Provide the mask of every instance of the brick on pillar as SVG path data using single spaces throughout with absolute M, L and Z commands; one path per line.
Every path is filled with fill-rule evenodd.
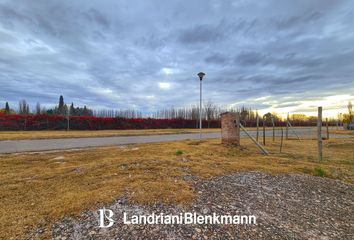
M 226 112 L 221 114 L 221 133 L 222 143 L 225 144 L 230 144 L 238 146 L 240 145 L 240 130 L 236 123 L 239 122 L 239 118 L 237 114 L 232 112 Z

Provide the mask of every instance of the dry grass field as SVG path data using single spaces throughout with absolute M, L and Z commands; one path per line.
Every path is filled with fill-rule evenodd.
M 354 130 L 331 130 L 330 133 L 335 134 L 352 135 L 354 136 Z
M 47 130 L 39 131 L 4 131 L 0 132 L 0 140 L 14 140 L 37 139 L 48 139 L 71 138 L 99 137 L 129 136 L 157 135 L 166 134 L 171 134 L 194 133 L 198 133 L 200 129 L 145 129 L 143 130 L 91 130 L 93 131 L 85 130 L 80 131 L 76 130 L 65 131 L 61 130 L 45 131 Z M 203 129 L 203 132 L 220 132 L 220 129 Z
M 52 223 L 66 216 L 74 216 L 86 209 L 94 209 L 104 204 L 108 204 L 121 196 L 127 196 L 131 201 L 143 204 L 149 204 L 157 201 L 173 204 L 188 205 L 194 198 L 193 184 L 189 179 L 193 177 L 201 179 L 242 171 L 262 171 L 273 174 L 286 173 L 301 173 L 338 179 L 354 184 L 354 139 L 335 139 L 324 142 L 324 162 L 318 162 L 316 158 L 316 141 L 310 140 L 299 141 L 291 140 L 284 142 L 283 153 L 279 153 L 279 138 L 274 143 L 268 138 L 266 148 L 272 153 L 267 156 L 260 154 L 258 149 L 248 140 L 243 139 L 241 148 L 220 145 L 220 139 L 204 141 L 200 143 L 196 141 L 188 141 L 109 147 L 85 150 L 0 155 L 0 239 L 22 239 L 26 233 L 37 226 L 43 226 L 46 230 L 45 238 L 50 238 L 50 227 Z

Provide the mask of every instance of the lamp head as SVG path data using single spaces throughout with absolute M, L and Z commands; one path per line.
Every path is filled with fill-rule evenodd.
M 206 73 L 200 72 L 197 74 L 199 77 L 199 78 L 201 82 L 203 78 L 205 74 Z

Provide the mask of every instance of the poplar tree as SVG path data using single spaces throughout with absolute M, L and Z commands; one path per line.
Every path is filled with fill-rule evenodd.
M 58 109 L 58 113 L 63 115 L 64 113 L 65 115 L 64 109 L 65 111 L 64 106 L 64 99 L 62 95 L 60 95 Z
M 8 114 L 10 113 L 10 108 L 8 102 L 6 102 L 5 107 L 5 113 Z

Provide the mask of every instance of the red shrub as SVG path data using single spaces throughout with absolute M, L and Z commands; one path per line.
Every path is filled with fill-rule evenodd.
M 107 118 L 84 116 L 74 116 L 70 118 L 70 129 L 77 130 L 93 130 L 116 129 L 147 129 L 170 128 L 196 128 L 197 124 L 197 120 L 169 119 L 163 119 L 141 118 L 132 119 L 122 118 Z M 58 130 L 67 128 L 67 118 L 59 115 L 24 115 L 0 114 L 0 130 Z M 208 123 L 211 128 L 220 127 L 220 121 L 216 120 L 213 120 Z M 207 121 L 203 121 L 203 127 L 208 125 Z

